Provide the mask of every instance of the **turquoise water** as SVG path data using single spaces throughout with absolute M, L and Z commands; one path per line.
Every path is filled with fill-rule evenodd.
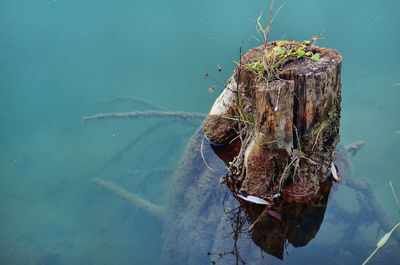
M 226 77 L 231 75 L 241 41 L 245 50 L 260 44 L 254 23 L 262 10 L 266 13 L 268 4 L 264 1 L 127 1 L 26 0 L 4 1 L 0 2 L 0 114 L 0 264 L 162 264 L 163 221 L 147 214 L 92 183 L 93 176 L 110 181 L 159 205 L 165 205 L 172 173 L 181 158 L 185 145 L 202 120 L 188 124 L 179 122 L 166 124 L 149 133 L 148 129 L 157 124 L 161 119 L 81 121 L 84 116 L 100 113 L 150 110 L 149 106 L 126 100 L 107 103 L 101 101 L 122 96 L 129 96 L 146 100 L 166 110 L 207 113 L 219 92 L 209 93 L 208 88 L 215 84 L 202 76 L 206 71 L 220 79 L 216 65 L 223 67 Z M 399 51 L 400 1 L 301 1 L 288 0 L 275 19 L 269 40 L 286 39 L 303 40 L 322 33 L 319 45 L 336 49 L 343 55 L 341 140 L 344 145 L 361 139 L 366 144 L 352 159 L 355 181 L 366 179 L 392 225 L 400 222 L 400 215 L 389 185 L 390 180 L 400 196 L 400 106 L 400 85 L 400 64 Z M 363 249 L 357 262 L 362 262 L 374 249 L 376 243 L 384 233 L 376 224 L 362 226 L 354 247 Z M 337 226 L 330 223 L 322 226 L 317 238 L 307 248 L 318 248 L 318 242 L 326 242 L 341 226 L 340 221 Z M 348 189 L 338 189 L 339 202 L 351 209 L 356 196 Z M 386 255 L 382 250 L 376 262 L 398 264 L 400 256 Z M 298 264 L 306 264 L 309 253 L 298 250 Z M 386 248 L 399 252 L 399 246 L 391 238 Z M 339 252 L 345 264 L 347 253 Z M 284 2 L 276 1 L 275 10 Z M 364 223 L 363 215 L 356 219 Z

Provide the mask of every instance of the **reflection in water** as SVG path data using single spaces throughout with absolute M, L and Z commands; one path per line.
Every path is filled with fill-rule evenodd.
M 218 253 L 219 259 L 229 254 L 234 256 L 237 264 L 240 262 L 244 264 L 245 262 L 240 255 L 238 245 L 238 241 L 240 234 L 247 233 L 249 228 L 248 225 L 250 222 L 249 216 L 245 213 L 244 208 L 241 203 L 239 206 L 232 210 L 224 208 L 226 207 L 223 204 L 224 213 L 231 226 L 232 231 L 223 237 L 226 237 L 232 236 L 233 240 L 233 249 L 230 251 L 226 251 L 223 253 Z M 225 204 L 226 195 L 223 202 Z M 217 262 L 213 261 L 211 262 L 215 264 Z
M 219 260 L 216 253 L 231 252 L 233 244 L 231 236 L 223 239 L 232 229 L 225 220 L 222 203 L 226 188 L 218 183 L 225 167 L 218 171 L 205 146 L 204 153 L 208 165 L 216 172 L 212 176 L 199 155 L 193 160 L 194 170 L 182 174 L 188 180 L 174 202 L 166 203 L 170 179 L 169 172 L 146 172 L 125 176 L 129 171 L 165 168 L 174 169 L 189 136 L 183 132 L 195 127 L 154 120 L 81 122 L 82 116 L 99 113 L 152 110 L 160 110 L 159 105 L 169 110 L 207 112 L 214 96 L 207 93 L 208 80 L 202 80 L 201 74 L 219 64 L 229 73 L 233 68 L 232 60 L 237 60 L 239 42 L 255 33 L 253 22 L 266 7 L 265 1 L 34 1 L 1 1 L 1 70 L 1 162 L 0 183 L 1 195 L 0 264 L 105 264 L 166 264 L 169 260 L 160 258 L 163 242 L 175 250 L 170 255 L 180 252 L 181 262 L 168 264 L 210 264 L 214 259 L 219 264 L 235 264 L 234 256 L 228 254 Z M 363 1 L 361 5 L 355 1 L 288 1 L 274 23 L 271 39 L 291 38 L 301 40 L 324 31 L 323 46 L 338 48 L 343 54 L 343 143 L 359 139 L 365 140 L 365 147 L 354 156 L 355 187 L 340 168 L 342 183 L 333 185 L 323 223 L 316 237 L 304 247 L 295 249 L 289 244 L 283 261 L 289 264 L 322 264 L 317 260 L 322 257 L 325 264 L 360 264 L 376 248 L 376 243 L 388 230 L 380 228 L 385 220 L 392 227 L 400 217 L 387 183 L 390 179 L 399 196 L 400 189 L 400 162 L 399 85 L 400 62 L 392 51 L 398 50 L 400 34 L 392 34 L 399 22 L 400 1 Z M 112 182 L 160 206 L 171 206 L 169 218 L 160 221 L 91 182 L 93 177 Z M 238 249 L 246 264 L 274 264 L 274 258 L 262 252 L 245 233 L 239 234 Z M 396 244 L 397 229 L 388 242 L 374 257 L 370 264 L 399 264 L 399 248 Z M 374 194 L 391 218 L 374 209 Z M 226 208 L 235 209 L 240 203 L 227 195 Z M 260 44 L 253 40 L 244 42 L 246 47 Z M 369 179 L 370 187 L 358 181 L 362 178 Z M 197 149 L 192 149 L 192 153 L 198 155 Z
M 387 232 L 393 226 L 377 201 L 368 183 L 364 181 L 359 182 L 351 178 L 352 170 L 345 148 L 338 146 L 336 163 L 342 183 L 333 185 L 333 178 L 330 174 L 326 180 L 320 183 L 320 190 L 306 199 L 291 197 L 283 192 L 281 198 L 268 206 L 255 204 L 241 199 L 233 194 L 224 197 L 223 204 L 225 219 L 216 231 L 216 237 L 212 251 L 208 252 L 212 264 L 308 264 L 326 257 L 330 257 L 325 264 L 361 263 L 369 255 L 368 250 L 359 239 L 363 237 L 363 226 L 373 224 Z M 355 201 L 348 202 L 348 205 L 357 205 L 349 210 L 346 205 L 338 202 L 340 194 L 344 189 L 355 195 Z M 378 263 L 380 258 L 384 260 L 396 260 L 396 248 L 383 249 L 383 257 L 375 257 Z M 317 235 L 325 219 L 324 227 L 330 227 L 331 231 L 327 232 L 325 228 L 318 241 Z M 395 239 L 393 243 L 400 243 L 398 233 L 393 235 Z M 317 240 L 315 244 L 310 244 L 313 240 Z M 329 209 L 327 217 L 325 211 Z M 271 256 L 264 256 L 263 252 Z M 278 258 L 273 260 L 272 256 Z
M 239 206 L 232 210 L 228 210 L 224 207 L 225 214 L 232 228 L 232 232 L 228 233 L 226 237 L 232 235 L 233 241 L 233 250 L 222 254 L 217 254 L 220 257 L 231 254 L 236 258 L 236 264 L 242 263 L 246 263 L 241 256 L 238 247 L 239 234 L 248 233 L 253 242 L 263 251 L 280 259 L 283 259 L 285 248 L 288 242 L 295 247 L 302 247 L 308 244 L 316 235 L 322 223 L 327 205 L 329 195 L 332 185 L 333 178 L 329 177 L 322 183 L 317 193 L 306 199 L 290 198 L 287 194 L 272 204 L 267 206 L 241 200 Z
M 301 247 L 307 245 L 309 241 L 315 237 L 323 221 L 329 195 L 332 184 L 332 180 L 326 180 L 321 186 L 317 194 L 313 195 L 308 202 L 299 203 L 295 201 L 289 201 L 284 199 L 265 209 L 262 212 L 253 223 L 251 227 L 251 237 L 255 244 L 259 246 L 264 251 L 282 260 L 286 240 L 295 247 Z M 249 209 L 249 214 L 253 215 L 254 211 L 252 208 L 253 205 L 247 205 L 246 210 Z M 256 214 L 253 218 L 257 216 Z

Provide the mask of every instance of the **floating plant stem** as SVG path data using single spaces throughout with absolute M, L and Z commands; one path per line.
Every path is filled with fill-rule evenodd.
M 388 240 L 393 232 L 400 224 L 400 222 L 394 226 L 389 233 L 385 234 L 379 241 L 378 240 L 377 247 L 371 254 L 364 262 L 362 265 L 365 265 L 374 255 Z

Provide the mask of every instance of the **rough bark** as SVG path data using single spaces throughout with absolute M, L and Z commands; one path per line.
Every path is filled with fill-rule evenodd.
M 240 189 L 242 193 L 264 197 L 283 191 L 294 196 L 308 196 L 314 193 L 319 186 L 319 181 L 325 179 L 335 158 L 335 148 L 339 140 L 339 129 L 341 90 L 340 72 L 341 68 L 341 56 L 337 51 L 311 45 L 307 46 L 307 51 L 320 55 L 319 61 L 315 61 L 308 57 L 299 59 L 289 60 L 279 68 L 279 79 L 272 81 L 265 82 L 265 77 L 260 83 L 260 73 L 245 66 L 255 58 L 261 57 L 265 54 L 263 45 L 252 49 L 241 58 L 240 64 L 236 69 L 227 86 L 213 106 L 204 124 L 204 131 L 207 138 L 212 142 L 218 145 L 227 145 L 240 134 L 244 136 L 251 134 L 252 139 L 246 147 L 243 169 L 245 173 Z M 252 116 L 256 116 L 254 130 L 243 132 L 243 128 L 247 125 Z M 278 42 L 270 42 L 267 48 L 272 49 Z M 299 45 L 294 42 L 287 45 Z M 243 115 L 248 120 L 244 121 Z
M 246 177 L 242 184 L 241 191 L 250 194 L 264 195 L 267 192 L 271 192 L 271 183 L 276 182 L 273 178 L 278 176 L 277 172 L 283 172 L 284 168 L 283 166 L 291 150 L 293 140 L 292 133 L 293 107 L 293 99 L 294 81 L 279 80 L 268 84 L 263 83 L 256 92 L 256 121 L 255 136 L 246 151 L 245 159 Z

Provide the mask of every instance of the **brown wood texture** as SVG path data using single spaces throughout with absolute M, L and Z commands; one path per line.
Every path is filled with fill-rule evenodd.
M 337 51 L 330 49 L 309 45 L 305 48 L 314 54 L 319 53 L 320 61 L 315 61 L 308 57 L 286 61 L 279 69 L 279 79 L 267 82 L 259 79 L 260 73 L 245 66 L 253 59 L 264 56 L 264 45 L 249 50 L 241 59 L 241 63 L 234 72 L 221 96 L 217 99 L 204 124 L 204 131 L 206 136 L 211 142 L 228 145 L 232 139 L 238 138 L 239 134 L 242 138 L 251 134 L 251 140 L 242 148 L 246 148 L 243 168 L 245 172 L 240 191 L 247 194 L 267 197 L 278 192 L 285 192 L 290 195 L 297 196 L 310 196 L 319 186 L 319 182 L 330 173 L 331 164 L 335 157 L 335 148 L 339 140 L 340 107 L 341 97 L 341 82 L 340 75 L 342 58 Z M 255 116 L 255 123 L 252 131 L 248 124 Z M 278 42 L 272 42 L 268 44 L 268 49 L 272 49 Z M 286 42 L 292 47 L 299 44 Z

